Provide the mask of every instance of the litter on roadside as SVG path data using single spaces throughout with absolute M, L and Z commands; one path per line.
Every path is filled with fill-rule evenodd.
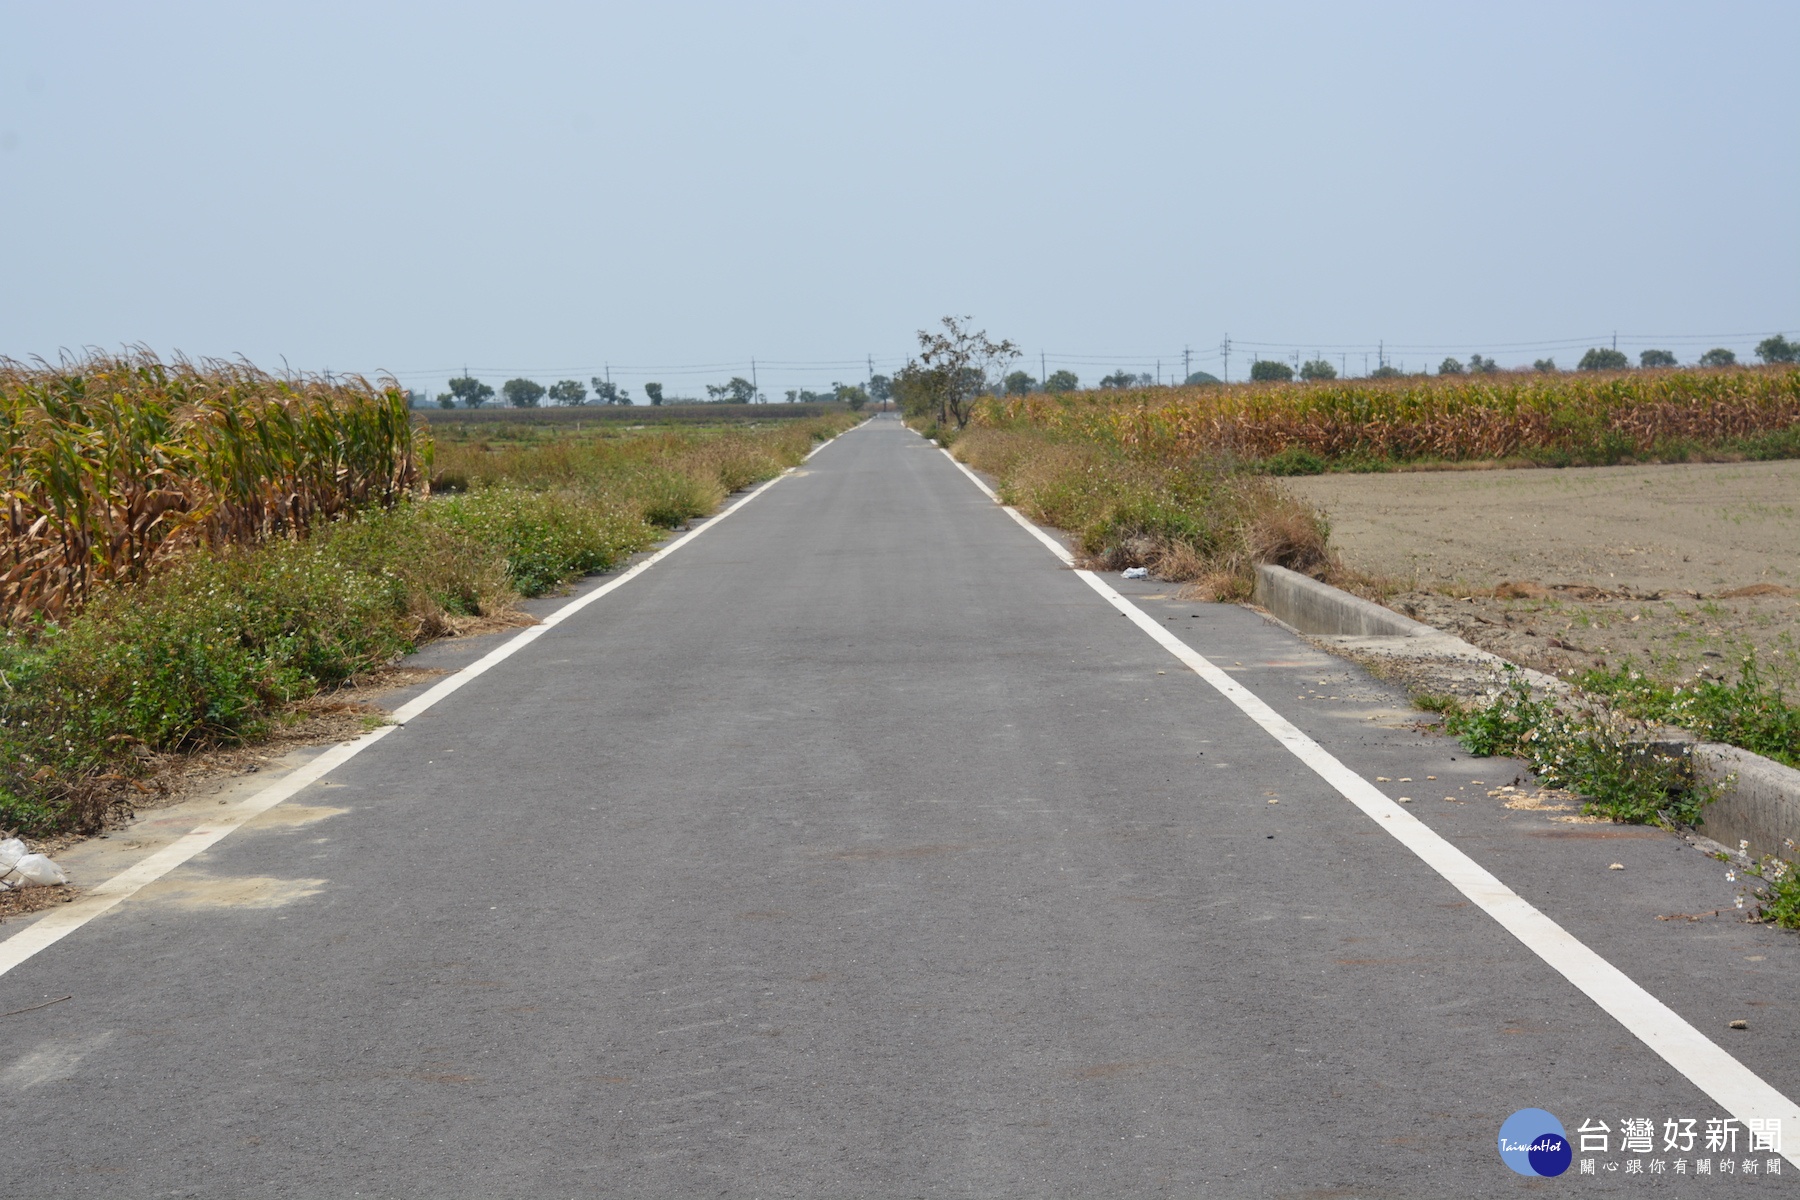
M 67 883 L 67 877 L 60 867 L 45 855 L 29 853 L 21 839 L 0 839 L 0 891 L 32 886 L 49 886 Z
M 1133 567 L 1125 570 L 1122 577 L 1127 580 L 1149 579 L 1149 572 L 1147 568 L 1139 567 Z

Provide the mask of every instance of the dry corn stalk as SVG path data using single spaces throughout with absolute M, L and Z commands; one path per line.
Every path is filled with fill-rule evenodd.
M 390 505 L 419 483 L 429 442 L 414 433 L 404 394 L 390 381 L 375 385 L 359 377 L 276 379 L 244 363 L 163 361 L 146 351 L 115 356 L 95 354 L 55 365 L 0 359 L 0 471 L 5 509 L 0 525 L 0 618 L 9 623 L 40 614 L 54 619 L 75 607 L 101 581 L 139 579 L 162 559 L 189 546 L 220 546 L 302 534 L 313 524 L 369 505 Z
M 1562 375 L 1510 374 L 1442 379 L 1342 380 L 1336 382 L 1078 393 L 1058 398 L 1039 395 L 989 402 L 977 410 L 975 422 L 1001 428 L 1017 421 L 1084 439 L 1097 438 L 1148 458 L 1163 459 L 1227 452 L 1247 459 L 1264 459 L 1295 449 L 1329 460 L 1348 458 L 1469 460 L 1504 458 L 1534 451 L 1588 452 L 1604 447 L 1619 455 L 1649 457 L 1671 442 L 1714 444 L 1800 426 L 1800 370 L 1781 368 Z

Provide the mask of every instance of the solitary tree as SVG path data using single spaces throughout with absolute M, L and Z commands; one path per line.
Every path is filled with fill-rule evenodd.
M 1558 369 L 1553 357 L 1536 360 L 1533 365 L 1534 369 L 1541 373 L 1555 373 Z
M 1578 363 L 1578 370 L 1591 371 L 1624 370 L 1629 369 L 1629 361 L 1625 353 L 1611 348 L 1590 348 Z
M 922 417 L 931 414 L 940 426 L 954 420 L 958 429 L 965 428 L 976 401 L 987 388 L 989 379 L 1021 353 L 1011 341 L 994 342 L 983 332 L 966 328 L 972 317 L 942 317 L 943 332 L 919 331 L 920 353 L 918 359 L 909 361 L 896 382 L 910 414 Z
M 644 386 L 644 391 L 652 406 L 660 406 L 664 403 L 663 388 L 661 382 L 646 382 Z
M 1369 373 L 1371 378 L 1394 378 L 1399 377 L 1403 374 L 1399 368 L 1387 363 L 1382 363 Z
M 1678 365 L 1678 360 L 1672 352 L 1658 349 L 1650 349 L 1640 352 L 1640 366 L 1645 369 L 1656 368 L 1673 367 Z
M 833 383 L 835 399 L 845 404 L 854 412 L 860 412 L 869 401 L 870 397 L 866 389 L 859 385 L 847 385 L 839 383 Z
M 867 387 L 869 394 L 877 403 L 886 403 L 893 396 L 893 382 L 891 378 L 882 374 L 875 374 L 870 377 Z
M 479 408 L 484 403 L 494 397 L 495 393 L 493 388 L 472 377 L 466 375 L 448 380 L 449 394 L 455 402 L 459 402 L 466 408 Z
M 1336 379 L 1338 373 L 1335 367 L 1322 357 L 1305 362 L 1300 369 L 1300 377 L 1307 381 L 1319 381 Z
M 1222 382 L 1218 377 L 1203 371 L 1195 371 L 1186 378 L 1185 383 L 1189 385 L 1214 385 Z
M 1464 365 L 1458 360 L 1453 357 L 1448 357 L 1440 364 L 1439 375 L 1462 375 L 1465 371 Z
M 1251 364 L 1250 377 L 1252 381 L 1263 382 L 1287 382 L 1294 378 L 1295 370 L 1286 363 L 1275 360 L 1262 360 L 1258 359 Z
M 576 380 L 562 380 L 550 386 L 547 393 L 549 399 L 555 404 L 571 406 L 580 406 L 586 403 L 587 388 Z
M 1006 395 L 1022 395 L 1031 393 L 1037 389 L 1037 380 L 1026 372 L 1022 370 L 1016 370 L 1006 375 L 1004 382 Z
M 1756 348 L 1756 352 L 1767 364 L 1784 363 L 1792 363 L 1800 361 L 1800 342 L 1791 342 L 1781 334 L 1776 334 L 1760 342 Z
M 1049 374 L 1044 381 L 1044 390 L 1049 393 L 1058 394 L 1078 390 L 1080 385 L 1078 376 L 1074 373 L 1065 369 L 1060 369 Z
M 526 378 L 516 378 L 506 382 L 502 387 L 502 391 L 510 405 L 516 408 L 537 407 L 547 391 L 544 386 Z
M 1472 374 L 1490 374 L 1499 372 L 1499 367 L 1495 359 L 1485 357 L 1478 353 L 1474 353 L 1471 357 L 1468 370 Z
M 1737 361 L 1735 352 L 1729 349 L 1721 347 L 1716 347 L 1707 351 L 1700 356 L 1698 362 L 1701 367 L 1722 367 L 1736 365 Z

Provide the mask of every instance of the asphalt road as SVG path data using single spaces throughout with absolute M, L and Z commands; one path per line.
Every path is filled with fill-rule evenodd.
M 0 1013 L 68 994 L 72 1000 L 0 1018 L 0 1194 L 11 1196 L 1487 1196 L 1554 1188 L 1682 1195 L 1780 1189 L 1794 1178 L 1682 1175 L 1627 1172 L 1615 1135 L 1594 1176 L 1536 1182 L 1510 1173 L 1494 1149 L 1502 1119 L 1541 1106 L 1565 1122 L 1719 1118 L 1719 1107 L 1069 571 L 920 438 L 879 419 L 827 447 L 791 478 L 202 856 L 0 977 Z M 1153 616 L 1419 817 L 1791 1097 L 1800 1089 L 1792 936 L 1729 920 L 1656 920 L 1733 904 L 1723 866 L 1656 831 L 1564 823 L 1487 797 L 1519 771 L 1413 727 L 1402 696 L 1243 608 L 1180 603 L 1155 583 L 1117 584 Z M 433 647 L 421 661 L 456 666 L 493 642 Z

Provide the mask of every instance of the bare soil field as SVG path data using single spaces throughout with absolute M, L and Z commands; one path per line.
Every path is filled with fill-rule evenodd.
M 1667 677 L 1733 676 L 1743 649 L 1754 647 L 1765 666 L 1792 682 L 1800 657 L 1800 461 L 1326 475 L 1287 480 L 1293 491 L 1329 515 L 1332 543 L 1351 569 L 1388 582 L 1374 589 L 1386 604 L 1524 665 L 1558 673 L 1636 661 Z

